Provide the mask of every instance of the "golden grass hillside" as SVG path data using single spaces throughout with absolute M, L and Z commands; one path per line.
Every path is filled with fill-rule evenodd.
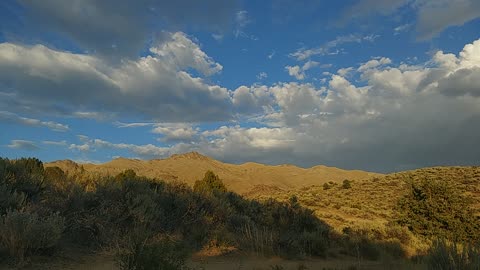
M 388 221 L 392 219 L 395 205 L 399 199 L 407 190 L 407 180 L 433 179 L 447 182 L 455 186 L 471 199 L 477 215 L 480 215 L 480 167 L 432 167 L 380 176 L 376 176 L 366 180 L 356 180 L 351 183 L 351 188 L 344 188 L 341 183 L 333 182 L 324 186 L 314 186 L 292 190 L 259 188 L 247 194 L 251 198 L 263 200 L 271 198 L 284 201 L 295 195 L 301 204 L 315 211 L 316 215 L 337 230 L 341 231 L 345 226 L 356 227 L 360 226 L 384 228 Z
M 283 165 L 273 166 L 250 162 L 239 165 L 224 163 L 202 155 L 196 152 L 191 152 L 185 154 L 173 155 L 166 159 L 143 160 L 119 158 L 103 164 L 78 164 L 69 160 L 57 161 L 45 164 L 46 167 L 57 166 L 63 170 L 71 173 L 83 169 L 91 173 L 103 175 L 115 175 L 128 169 L 132 169 L 139 175 L 169 181 L 181 181 L 193 186 L 194 182 L 208 170 L 215 172 L 223 181 L 228 189 L 241 194 L 263 187 L 276 188 L 284 190 L 296 189 L 316 185 L 321 185 L 330 181 L 339 183 L 345 179 L 358 180 L 382 176 L 381 174 L 355 170 L 345 170 L 321 165 L 309 168 L 302 168 L 291 165 Z

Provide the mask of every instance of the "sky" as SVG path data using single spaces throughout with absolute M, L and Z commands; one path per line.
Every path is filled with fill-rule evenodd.
M 195 151 L 225 162 L 240 163 L 251 161 L 269 164 L 291 164 L 308 167 L 320 164 L 348 169 L 390 172 L 438 165 L 480 165 L 480 0 L 347 0 L 343 1 L 271 0 L 260 1 L 224 0 L 137 0 L 42 0 L 2 0 L 0 4 L 0 156 L 10 158 L 37 157 L 46 162 L 61 159 L 98 163 L 121 157 L 143 159 L 165 158 L 173 154 Z

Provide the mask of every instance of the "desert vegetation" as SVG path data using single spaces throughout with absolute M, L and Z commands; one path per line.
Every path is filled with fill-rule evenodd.
M 254 198 L 261 201 L 273 198 L 280 201 L 287 201 L 292 196 L 296 196 L 302 206 L 312 210 L 316 216 L 331 226 L 333 230 L 353 240 L 348 243 L 357 243 L 349 249 L 351 256 L 360 255 L 364 251 L 364 257 L 375 259 L 381 258 L 385 251 L 403 257 L 409 258 L 413 261 L 421 261 L 425 266 L 430 265 L 430 269 L 477 269 L 479 264 L 472 259 L 478 257 L 478 245 L 480 238 L 480 167 L 434 167 L 374 177 L 361 181 L 351 181 L 340 183 L 329 181 L 320 186 L 313 186 L 290 191 L 273 189 L 263 192 L 259 189 L 248 194 L 249 198 Z M 467 257 L 472 268 L 459 267 L 459 261 L 465 262 Z M 445 264 L 442 268 L 433 262 L 440 262 L 436 256 L 442 256 Z M 360 247 L 363 238 L 364 247 Z M 372 243 L 377 243 L 368 247 Z
M 14 160 L 0 159 L 0 253 L 2 264 L 18 267 L 28 266 L 37 257 L 54 257 L 58 253 L 73 247 L 90 253 L 107 252 L 113 256 L 119 269 L 191 269 L 187 262 L 195 254 L 209 252 L 221 256 L 231 253 L 238 253 L 259 257 L 278 257 L 295 260 L 314 258 L 330 259 L 347 258 L 353 262 L 352 267 L 360 268 L 362 261 L 400 260 L 431 269 L 478 269 L 480 230 L 478 212 L 478 181 L 480 177 L 476 168 L 461 169 L 467 176 L 460 179 L 457 174 L 445 173 L 440 169 L 404 173 L 362 181 L 344 180 L 342 184 L 331 183 L 287 192 L 280 189 L 269 189 L 269 194 L 251 192 L 248 198 L 230 191 L 214 172 L 208 170 L 192 187 L 180 182 L 170 182 L 139 176 L 131 169 L 113 176 L 101 176 L 81 171 L 67 174 L 58 167 L 44 167 L 41 161 L 33 157 Z

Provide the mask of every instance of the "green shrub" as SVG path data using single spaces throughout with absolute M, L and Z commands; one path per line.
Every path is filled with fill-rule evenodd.
M 26 256 L 32 254 L 36 254 L 40 251 L 50 249 L 56 246 L 61 236 L 64 229 L 64 219 L 57 214 L 52 214 L 41 217 L 34 213 L 14 211 L 9 211 L 2 217 L 0 225 L 0 243 L 8 252 L 10 257 L 14 259 L 16 263 L 22 264 Z
M 343 179 L 342 188 L 345 189 L 350 189 L 351 187 L 351 183 L 353 182 L 347 179 L 345 179 L 344 181 Z
M 197 180 L 194 184 L 194 188 L 193 188 L 195 192 L 206 193 L 222 192 L 226 192 L 227 190 L 220 178 L 211 171 L 207 171 L 205 174 L 204 178 L 201 180 Z
M 476 217 L 473 212 L 471 201 L 452 185 L 444 182 L 433 179 L 423 179 L 419 181 L 410 181 L 410 190 L 400 199 L 396 208 L 396 222 L 402 226 L 406 226 L 415 234 L 433 238 L 438 237 L 447 238 L 454 241 L 476 241 L 480 239 L 480 218 Z

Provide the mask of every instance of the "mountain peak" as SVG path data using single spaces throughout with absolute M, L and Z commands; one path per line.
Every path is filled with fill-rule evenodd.
M 175 160 L 181 159 L 198 160 L 211 160 L 211 158 L 203 155 L 195 151 L 191 152 L 190 152 L 179 154 L 174 154 L 169 158 Z

